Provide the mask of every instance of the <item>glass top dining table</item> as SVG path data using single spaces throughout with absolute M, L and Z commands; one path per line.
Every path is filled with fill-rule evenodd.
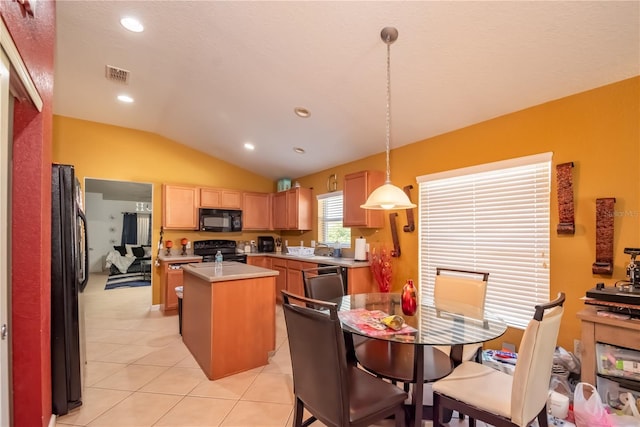
M 506 323 L 499 317 L 485 310 L 482 318 L 469 317 L 461 314 L 439 310 L 434 306 L 419 304 L 416 313 L 410 317 L 402 312 L 401 295 L 397 293 L 368 293 L 362 294 L 347 295 L 331 301 L 336 303 L 343 330 L 349 333 L 380 340 L 414 345 L 415 380 L 413 402 L 422 402 L 425 375 L 424 356 L 424 347 L 433 346 L 451 346 L 450 356 L 454 365 L 461 363 L 463 345 L 481 343 L 494 339 L 504 334 L 507 328 Z M 370 315 L 375 317 L 383 314 L 403 316 L 405 325 L 399 330 L 370 328 L 366 322 Z M 414 405 L 415 412 L 412 416 L 416 425 L 420 426 L 423 410 L 422 405 Z

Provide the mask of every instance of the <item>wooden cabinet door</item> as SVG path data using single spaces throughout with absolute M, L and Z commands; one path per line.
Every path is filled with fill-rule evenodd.
M 274 229 L 287 229 L 287 196 L 286 192 L 280 192 L 273 195 L 273 223 Z
M 384 183 L 384 173 L 377 171 L 363 171 L 345 175 L 343 189 L 343 226 L 348 227 L 380 228 L 384 227 L 384 211 L 362 209 L 360 206 L 365 203 L 370 193 Z
M 269 230 L 271 227 L 271 218 L 272 214 L 271 203 L 271 194 L 267 193 L 257 193 L 245 192 L 243 195 L 243 230 Z
M 312 205 L 311 189 L 298 187 L 287 191 L 286 193 L 287 229 L 298 230 L 310 230 L 312 221 Z
M 281 291 L 287 289 L 287 273 L 286 260 L 278 259 L 273 259 L 271 268 L 279 272 L 279 274 L 276 278 L 276 298 L 277 302 L 282 303 L 282 296 Z
M 247 259 L 247 264 L 256 266 L 264 268 L 268 268 L 271 269 L 271 258 L 267 256 L 248 256 Z
M 200 207 L 209 208 L 242 209 L 242 194 L 240 191 L 227 189 L 213 188 L 200 188 Z
M 183 271 L 180 269 L 167 269 L 167 279 L 166 281 L 167 285 L 165 289 L 165 298 L 164 311 L 170 311 L 177 310 L 178 304 L 178 298 L 175 289 L 178 286 L 183 286 Z
M 379 292 L 377 283 L 375 281 L 369 267 L 364 267 L 360 268 L 348 268 L 347 273 L 347 294 L 357 294 L 362 293 Z
M 297 295 L 304 296 L 304 289 L 302 277 L 302 274 L 300 270 L 287 269 L 287 290 L 292 293 Z
M 163 184 L 163 190 L 162 201 L 163 211 L 162 222 L 165 229 L 187 229 L 194 230 L 199 228 L 198 221 L 198 216 L 199 194 L 196 187 L 176 185 Z

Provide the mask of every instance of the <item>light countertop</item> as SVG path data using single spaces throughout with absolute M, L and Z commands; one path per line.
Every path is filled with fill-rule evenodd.
M 213 282 L 229 281 L 253 278 L 275 276 L 280 275 L 278 271 L 232 261 L 223 261 L 221 270 L 215 270 L 215 263 L 211 262 L 189 264 L 182 267 L 183 271 L 206 281 Z
M 198 256 L 190 254 L 183 256 L 178 254 L 174 255 L 173 254 L 168 256 L 162 253 L 158 257 L 159 260 L 165 262 L 176 262 L 174 263 L 183 262 L 198 262 L 202 260 L 202 256 Z
M 341 257 L 319 256 L 314 255 L 310 256 L 301 256 L 271 252 L 273 253 L 247 253 L 247 257 L 258 256 L 266 256 L 276 258 L 295 260 L 306 262 L 319 264 L 340 266 L 350 268 L 356 268 L 369 267 L 369 261 L 357 261 L 353 258 Z

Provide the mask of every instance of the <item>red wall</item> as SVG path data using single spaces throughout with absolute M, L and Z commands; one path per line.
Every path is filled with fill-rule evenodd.
M 35 5 L 35 17 L 27 15 L 18 1 L 0 1 L 0 14 L 12 37 L 44 103 L 42 112 L 38 112 L 29 102 L 15 102 L 13 135 L 11 237 L 11 333 L 13 421 L 13 426 L 46 426 L 51 416 L 50 353 L 50 210 L 51 203 L 52 113 L 55 30 L 55 2 L 39 0 Z

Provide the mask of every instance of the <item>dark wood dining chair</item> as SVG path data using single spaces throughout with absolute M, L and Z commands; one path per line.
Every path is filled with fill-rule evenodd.
M 327 426 L 354 427 L 367 426 L 394 415 L 396 427 L 405 426 L 404 403 L 407 395 L 403 390 L 372 375 L 347 362 L 342 330 L 337 311 L 337 304 L 298 296 L 282 290 L 283 306 L 291 356 L 295 402 L 294 407 L 294 427 L 307 426 L 317 419 Z M 303 413 L 305 408 L 312 416 L 303 422 Z
M 305 297 L 325 301 L 332 301 L 345 295 L 346 291 L 340 268 L 339 266 L 327 266 L 307 269 L 302 270 L 303 281 Z M 343 332 L 347 353 L 347 358 L 350 363 L 357 363 L 354 347 L 360 344 L 367 339 L 360 336 L 353 336 L 351 333 Z
M 556 343 L 562 317 L 565 294 L 561 292 L 554 301 L 535 307 L 535 313 L 524 332 L 520 345 L 517 362 L 513 376 L 473 361 L 466 361 L 456 367 L 450 375 L 433 383 L 434 401 L 434 427 L 442 427 L 445 411 L 456 410 L 469 416 L 468 426 L 474 427 L 476 419 L 497 427 L 526 427 L 537 418 L 539 427 L 548 427 L 546 405 Z

